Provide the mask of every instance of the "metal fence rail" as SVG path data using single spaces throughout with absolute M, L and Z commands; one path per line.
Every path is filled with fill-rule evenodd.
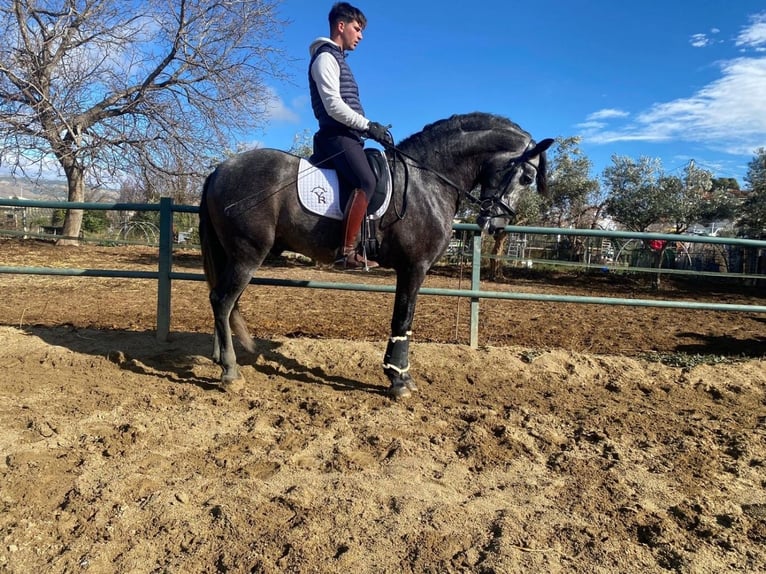
M 0 199 L 0 207 L 50 207 L 60 209 L 80 209 L 134 211 L 158 211 L 160 218 L 159 260 L 157 272 L 122 270 L 55 268 L 0 266 L 0 273 L 39 275 L 149 279 L 158 281 L 157 319 L 157 338 L 166 341 L 170 328 L 171 288 L 173 280 L 204 281 L 204 274 L 172 272 L 172 217 L 174 212 L 198 213 L 198 206 L 175 205 L 170 198 L 162 198 L 158 204 L 104 203 L 80 203 L 27 200 Z M 454 224 L 454 230 L 471 233 L 471 289 L 457 289 L 421 288 L 422 295 L 462 297 L 470 299 L 470 346 L 478 347 L 479 299 L 529 300 L 568 303 L 657 307 L 739 312 L 766 312 L 766 305 L 747 305 L 607 297 L 595 297 L 490 291 L 481 289 L 480 273 L 481 259 L 481 237 L 479 227 L 473 224 Z M 736 245 L 766 250 L 766 241 L 748 239 L 693 236 L 657 233 L 641 233 L 604 230 L 509 226 L 504 229 L 510 233 L 587 236 L 650 240 L 657 239 L 661 240 Z M 298 288 L 347 290 L 388 293 L 395 293 L 395 286 L 291 280 L 262 277 L 254 277 L 251 284 Z

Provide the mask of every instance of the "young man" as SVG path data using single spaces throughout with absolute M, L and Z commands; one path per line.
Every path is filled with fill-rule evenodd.
M 337 170 L 342 186 L 351 192 L 344 211 L 342 245 L 336 265 L 352 268 L 379 266 L 375 262 L 365 261 L 365 257 L 356 250 L 356 238 L 365 216 L 368 204 L 375 187 L 375 178 L 364 154 L 362 136 L 370 137 L 382 143 L 392 143 L 385 127 L 379 123 L 370 121 L 365 117 L 356 81 L 346 61 L 346 52 L 354 50 L 362 39 L 367 20 L 361 10 L 345 2 L 334 4 L 329 14 L 330 38 L 318 37 L 310 46 L 309 82 L 312 107 L 319 124 L 319 130 L 314 136 L 314 154 L 311 159 L 316 163 L 330 164 Z

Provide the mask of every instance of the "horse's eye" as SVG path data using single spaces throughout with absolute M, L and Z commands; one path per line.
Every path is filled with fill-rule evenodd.
M 533 180 L 531 176 L 525 174 L 521 176 L 520 181 L 521 184 L 527 186 L 532 184 Z

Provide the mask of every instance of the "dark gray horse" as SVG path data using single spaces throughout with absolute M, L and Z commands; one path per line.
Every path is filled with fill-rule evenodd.
M 508 119 L 484 113 L 458 115 L 431 124 L 385 152 L 394 167 L 393 196 L 375 231 L 379 246 L 376 259 L 381 266 L 395 269 L 397 278 L 390 337 L 382 366 L 391 383 L 390 396 L 405 397 L 417 388 L 409 373 L 409 341 L 418 292 L 430 267 L 444 254 L 451 236 L 452 222 L 462 198 L 480 204 L 479 223 L 492 229 L 506 225 L 511 219 L 521 190 L 536 182 L 539 193 L 546 193 L 545 150 L 554 142 L 551 138 L 535 144 L 530 135 Z M 205 182 L 200 207 L 200 233 L 205 274 L 210 288 L 210 300 L 215 321 L 214 360 L 223 367 L 222 383 L 227 384 L 240 377 L 232 340 L 232 328 L 247 350 L 254 351 L 253 342 L 238 308 L 238 300 L 266 256 L 273 251 L 291 250 L 322 262 L 332 262 L 341 240 L 341 221 L 309 213 L 298 203 L 296 187 L 299 157 L 273 149 L 257 149 L 237 155 L 220 164 Z M 340 311 L 338 321 L 353 321 L 353 316 Z M 467 193 L 481 186 L 478 199 Z

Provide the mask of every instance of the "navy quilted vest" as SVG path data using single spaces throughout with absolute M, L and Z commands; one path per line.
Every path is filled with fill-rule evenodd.
M 325 109 L 315 83 L 310 72 L 311 66 L 318 55 L 325 52 L 331 53 L 337 59 L 340 69 L 340 94 L 343 101 L 353 110 L 364 116 L 364 111 L 360 100 L 358 86 L 351 70 L 346 61 L 344 52 L 332 43 L 324 43 L 313 55 L 309 67 L 309 81 L 312 109 L 318 121 L 320 128 L 331 128 L 352 132 L 356 135 L 362 135 L 358 130 L 353 130 L 345 126 L 329 116 Z

